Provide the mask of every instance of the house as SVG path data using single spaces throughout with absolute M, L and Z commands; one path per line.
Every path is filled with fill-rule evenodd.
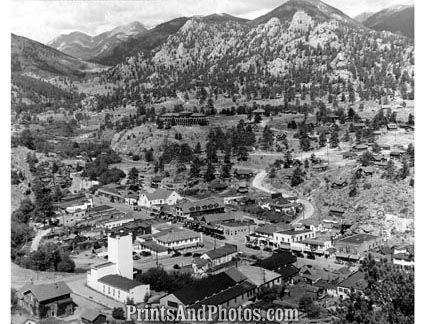
M 342 259 L 346 258 L 350 258 L 350 255 L 356 256 L 357 258 L 361 256 L 366 252 L 379 247 L 383 245 L 383 238 L 377 236 L 366 234 L 357 234 L 354 235 L 338 239 L 334 241 L 334 247 L 336 250 L 336 257 Z
M 251 178 L 254 174 L 254 172 L 253 170 L 245 169 L 236 169 L 234 172 L 234 176 L 238 179 L 247 179 Z
M 392 260 L 393 264 L 404 270 L 413 270 L 414 268 L 414 256 L 413 254 L 405 253 L 398 253 L 393 255 Z
M 18 305 L 28 311 L 32 315 L 39 319 L 53 317 L 73 315 L 75 305 L 71 297 L 71 290 L 65 282 L 60 281 L 55 283 L 38 285 L 28 284 L 24 285 L 17 293 Z
M 392 151 L 391 151 L 389 155 L 390 155 L 391 158 L 395 158 L 397 159 L 401 158 L 404 154 L 406 152 L 399 150 L 394 150 Z
M 153 241 L 158 244 L 169 249 L 180 250 L 178 249 L 183 249 L 191 247 L 195 247 L 202 243 L 202 237 L 197 233 L 193 231 L 180 229 L 174 230 L 165 230 L 155 234 L 152 237 Z
M 355 159 L 357 158 L 357 154 L 353 152 L 346 152 L 342 153 L 343 160 L 344 159 Z
M 197 308 L 203 304 L 208 305 L 213 305 L 217 306 L 222 305 L 227 307 L 237 305 L 245 302 L 248 298 L 255 297 L 255 291 L 256 287 L 252 284 L 248 283 L 244 281 L 239 283 L 232 279 L 229 275 L 222 271 L 221 273 L 207 277 L 207 278 L 197 281 L 190 286 L 185 287 L 160 298 L 159 304 L 168 308 L 176 309 L 180 306 L 193 308 Z
M 398 130 L 398 128 L 397 124 L 393 123 L 390 123 L 386 125 L 388 131 L 394 131 Z
M 91 309 L 87 309 L 81 316 L 81 322 L 84 324 L 102 324 L 106 323 L 106 315 L 103 314 L 97 311 Z
M 310 219 L 304 219 L 299 222 L 304 228 L 314 232 L 322 232 L 326 230 L 323 226 L 322 222 L 320 220 L 316 219 L 308 218 Z
M 226 274 L 227 274 L 237 282 L 248 281 L 256 286 L 258 291 L 264 288 L 271 288 L 282 284 L 282 275 L 276 272 L 265 269 L 260 267 L 249 265 L 238 265 L 238 268 L 233 267 L 226 270 Z
M 236 257 L 238 253 L 237 246 L 238 245 L 234 245 L 226 243 L 224 246 L 208 251 L 201 255 L 200 258 L 211 262 L 211 267 L 215 267 L 220 266 L 224 264 L 226 264 L 232 261 L 234 257 Z
M 329 209 L 329 216 L 333 216 L 342 217 L 344 215 L 345 211 L 345 209 L 344 208 L 336 207 L 334 206 Z
M 359 271 L 355 272 L 352 274 L 347 278 L 338 284 L 337 285 L 337 294 L 340 298 L 345 299 L 349 297 L 351 293 L 358 293 L 356 292 L 362 293 L 367 286 L 367 282 L 365 278 L 365 272 L 359 270 Z
M 162 181 L 162 177 L 158 176 L 154 176 L 151 180 L 151 187 L 154 188 L 158 188 Z
M 238 193 L 243 194 L 247 194 L 249 191 L 248 186 L 246 182 L 242 182 L 240 183 L 239 184 L 237 190 Z
M 108 262 L 94 266 L 87 272 L 87 285 L 91 288 L 106 296 L 116 300 L 120 302 L 125 303 L 128 299 L 132 299 L 136 303 L 140 303 L 144 301 L 145 297 L 150 295 L 150 286 L 133 280 L 134 271 L 133 266 L 133 259 L 132 255 L 133 249 L 132 238 L 131 234 L 126 234 L 122 235 L 111 233 L 108 237 Z
M 141 193 L 138 201 L 138 205 L 144 207 L 150 208 L 157 205 L 174 205 L 183 198 L 175 191 L 171 191 L 166 189 L 158 189 L 151 193 L 145 192 Z

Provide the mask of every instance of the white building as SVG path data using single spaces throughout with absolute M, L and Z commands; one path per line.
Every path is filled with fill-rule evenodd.
M 164 189 L 159 189 L 151 193 L 145 192 L 141 193 L 138 201 L 138 205 L 140 206 L 149 208 L 156 205 L 175 205 L 178 201 L 182 199 L 182 198 L 176 191 L 172 191 Z
M 132 255 L 133 247 L 131 233 L 123 236 L 111 234 L 108 237 L 108 262 L 103 264 L 92 267 L 87 274 L 87 285 L 93 289 L 101 293 L 118 301 L 125 303 L 127 299 L 131 299 L 136 303 L 140 303 L 144 301 L 146 297 L 150 295 L 150 286 L 141 284 L 133 280 L 133 260 Z
M 291 246 L 291 244 L 304 240 L 310 239 L 316 237 L 316 233 L 310 230 L 283 230 L 285 231 L 281 231 L 275 232 L 273 234 L 273 240 L 277 247 L 285 247 L 287 248 Z
M 152 240 L 156 243 L 169 249 L 173 249 L 175 250 L 198 246 L 202 241 L 202 236 L 196 232 L 188 230 L 178 229 L 177 230 L 163 231 L 153 235 Z

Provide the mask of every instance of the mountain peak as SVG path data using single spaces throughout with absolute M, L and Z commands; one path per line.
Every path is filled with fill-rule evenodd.
M 297 11 L 303 11 L 313 19 L 319 21 L 327 21 L 334 19 L 344 22 L 357 27 L 361 27 L 361 24 L 360 24 L 341 11 L 319 0 L 287 0 L 281 5 L 268 13 L 249 22 L 251 25 L 256 25 L 265 23 L 274 17 L 278 18 L 282 22 L 290 22 Z

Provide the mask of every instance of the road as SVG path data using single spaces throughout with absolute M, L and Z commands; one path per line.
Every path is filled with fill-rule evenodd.
M 49 228 L 45 230 L 38 230 L 35 237 L 34 238 L 31 243 L 31 246 L 30 251 L 35 251 L 37 250 L 41 240 L 43 236 L 47 235 L 50 232 L 51 228 Z
M 282 189 L 277 189 L 268 184 L 265 184 L 265 180 L 267 176 L 267 171 L 263 170 L 256 174 L 252 182 L 251 186 L 259 190 L 263 191 L 267 193 L 274 193 L 278 192 L 282 193 L 282 196 L 293 196 L 293 194 L 287 192 Z M 314 208 L 310 201 L 304 198 L 300 198 L 300 202 L 304 205 L 304 211 L 295 219 L 290 223 L 294 224 L 297 223 L 302 219 L 308 219 L 314 215 Z

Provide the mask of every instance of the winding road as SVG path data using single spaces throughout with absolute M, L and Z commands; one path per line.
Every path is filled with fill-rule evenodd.
M 261 170 L 260 172 L 256 174 L 252 182 L 252 187 L 267 193 L 274 193 L 278 192 L 282 193 L 282 197 L 289 196 L 293 196 L 293 195 L 281 189 L 277 189 L 268 184 L 265 184 L 265 178 L 267 177 L 267 173 L 265 170 Z M 314 208 L 310 201 L 304 198 L 300 198 L 300 202 L 303 204 L 304 208 L 303 212 L 295 219 L 290 223 L 293 224 L 298 223 L 302 219 L 308 219 L 314 215 Z
M 30 251 L 36 251 L 38 248 L 40 242 L 43 236 L 47 235 L 50 232 L 51 228 L 47 228 L 49 229 L 42 230 L 38 230 L 35 237 L 34 238 L 31 243 L 31 246 Z

